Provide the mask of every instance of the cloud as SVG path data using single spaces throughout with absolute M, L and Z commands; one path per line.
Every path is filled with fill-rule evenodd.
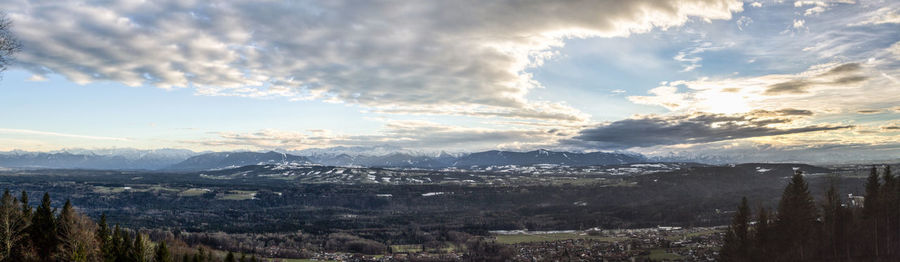
M 897 60 L 900 60 L 900 42 L 897 42 L 893 44 L 887 49 L 887 51 L 895 56 Z
M 815 141 L 819 143 L 807 143 L 787 145 L 764 144 L 747 141 L 736 142 L 732 141 L 722 141 L 713 143 L 692 145 L 680 148 L 650 149 L 642 153 L 648 156 L 664 157 L 669 160 L 690 161 L 701 161 L 711 163 L 766 163 L 795 162 L 815 164 L 829 164 L 852 163 L 875 161 L 895 161 L 897 156 L 900 152 L 900 143 L 890 141 L 881 143 L 830 141 Z
M 834 0 L 830 1 L 826 0 L 819 0 L 811 1 L 806 0 L 802 1 L 798 1 L 794 2 L 794 7 L 800 8 L 806 6 L 811 6 L 804 11 L 804 16 L 812 16 L 820 14 L 826 11 L 831 6 L 838 3 L 843 4 L 855 4 L 855 1 L 849 0 Z M 796 28 L 796 21 L 795 26 Z
M 95 140 L 103 140 L 124 141 L 128 141 L 128 139 L 115 137 L 95 136 L 72 134 L 43 131 L 24 129 L 20 129 L 0 128 L 0 133 L 15 134 L 29 135 L 48 136 L 61 137 L 82 139 Z
M 731 19 L 732 13 L 742 11 L 743 2 L 734 0 L 636 1 L 432 1 L 418 2 L 396 1 L 232 1 L 213 3 L 202 1 L 140 1 L 136 2 L 58 1 L 29 2 L 22 0 L 0 3 L 16 23 L 16 31 L 26 48 L 19 58 L 20 66 L 38 75 L 59 74 L 78 84 L 109 80 L 133 86 L 150 85 L 162 88 L 192 88 L 201 95 L 256 97 L 284 97 L 294 100 L 317 100 L 349 103 L 377 109 L 404 106 L 414 111 L 420 107 L 459 107 L 468 114 L 491 114 L 500 111 L 520 117 L 550 118 L 562 113 L 577 120 L 580 113 L 574 108 L 545 112 L 549 107 L 534 104 L 553 102 L 526 100 L 529 90 L 541 87 L 526 70 L 541 65 L 569 38 L 616 37 L 679 26 L 690 20 Z
M 46 76 L 35 74 L 26 79 L 26 81 L 35 82 L 41 82 L 49 80 L 45 77 Z
M 865 20 L 855 23 L 851 24 L 851 26 L 868 25 L 893 24 L 900 24 L 900 13 L 897 9 L 890 7 L 884 7 L 872 12 L 865 16 L 866 18 Z
M 628 96 L 627 99 L 638 104 L 662 106 L 671 111 L 684 113 L 699 112 L 724 113 L 742 113 L 761 108 L 778 108 L 782 107 L 803 108 L 817 112 L 828 112 L 832 113 L 854 111 L 858 108 L 867 106 L 878 107 L 900 100 L 900 93 L 896 92 L 896 88 L 900 88 L 896 83 L 884 78 L 873 78 L 877 70 L 859 63 L 828 63 L 811 66 L 808 70 L 793 74 L 770 74 L 758 76 L 731 78 L 701 78 L 689 81 L 683 80 L 665 82 L 661 85 L 648 91 L 649 95 L 643 96 Z
M 866 81 L 869 77 L 853 74 L 861 71 L 862 67 L 857 63 L 846 63 L 833 68 L 826 72 L 814 77 L 806 79 L 796 79 L 771 85 L 766 89 L 764 94 L 769 95 L 792 94 L 798 94 L 807 93 L 809 88 L 817 85 L 832 86 L 850 85 Z
M 217 137 L 209 139 L 181 141 L 183 143 L 217 149 L 277 149 L 300 150 L 314 148 L 323 148 L 339 146 L 364 147 L 387 145 L 414 150 L 467 150 L 471 151 L 493 149 L 519 149 L 528 150 L 554 144 L 563 135 L 570 136 L 556 127 L 547 127 L 523 129 L 509 128 L 500 129 L 484 128 L 474 128 L 445 125 L 427 121 L 407 120 L 394 120 L 386 123 L 382 129 L 372 135 L 348 135 L 326 130 L 311 130 L 303 132 L 267 129 L 249 133 L 223 132 L 214 133 Z
M 862 114 L 875 114 L 883 112 L 881 110 L 873 109 L 863 109 L 865 110 L 860 110 L 856 111 L 857 113 Z
M 744 27 L 749 26 L 753 21 L 750 17 L 742 16 L 740 18 L 736 20 L 736 24 L 737 24 L 739 30 L 743 31 Z
M 681 72 L 687 72 L 692 71 L 703 66 L 699 63 L 703 60 L 699 55 L 705 52 L 710 51 L 716 51 L 724 49 L 730 47 L 734 45 L 734 43 L 730 42 L 720 45 L 715 45 L 711 42 L 701 41 L 694 41 L 697 43 L 695 45 L 680 51 L 673 57 L 674 60 L 685 63 Z
M 805 20 L 801 19 L 795 19 L 794 18 L 792 27 L 796 29 L 799 29 L 804 27 L 805 25 Z
M 573 139 L 585 142 L 593 146 L 606 149 L 625 149 L 639 147 L 648 147 L 664 145 L 689 144 L 695 144 L 756 137 L 762 137 L 852 128 L 848 125 L 811 125 L 795 127 L 787 126 L 795 122 L 797 116 L 808 116 L 813 114 L 806 110 L 786 109 L 775 111 L 758 110 L 745 114 L 720 114 L 698 113 L 688 115 L 668 116 L 656 116 L 652 115 L 622 120 L 583 130 Z

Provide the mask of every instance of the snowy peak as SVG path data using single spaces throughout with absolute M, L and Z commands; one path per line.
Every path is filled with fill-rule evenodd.
M 618 153 L 595 152 L 591 153 L 556 152 L 547 150 L 542 149 L 534 151 L 524 152 L 498 151 L 495 150 L 469 154 L 459 158 L 456 162 L 455 166 L 465 168 L 472 166 L 524 165 L 553 164 L 559 165 L 576 166 L 606 165 L 623 164 L 645 162 L 646 160 L 643 156 Z
M 171 170 L 207 170 L 265 164 L 309 164 L 313 163 L 306 157 L 293 155 L 271 151 L 265 153 L 251 152 L 225 152 L 209 153 L 195 156 L 167 168 Z

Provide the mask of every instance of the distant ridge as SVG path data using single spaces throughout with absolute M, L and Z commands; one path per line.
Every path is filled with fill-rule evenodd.
M 313 163 L 306 157 L 287 154 L 270 151 L 265 153 L 251 152 L 220 152 L 203 154 L 191 157 L 179 163 L 170 166 L 166 169 L 170 170 L 185 171 L 207 170 L 228 168 L 262 164 L 284 164 L 288 163 L 305 164 Z
M 185 150 L 122 150 L 118 152 L 96 152 L 81 150 L 76 150 L 72 152 L 30 152 L 22 151 L 0 152 L 0 166 L 10 168 L 39 168 L 62 169 L 95 169 L 118 170 L 151 170 L 164 168 L 184 160 L 195 153 Z
M 633 154 L 597 152 L 589 153 L 559 152 L 544 150 L 538 150 L 526 152 L 502 151 L 496 150 L 456 155 L 442 152 L 436 155 L 424 155 L 402 152 L 397 152 L 382 154 L 362 154 L 318 152 L 307 156 L 272 151 L 266 152 L 218 152 L 196 153 L 185 150 L 160 150 L 156 151 L 119 149 L 96 152 L 84 150 L 70 152 L 58 152 L 50 153 L 15 151 L 0 153 L 0 167 L 13 168 L 60 168 L 118 170 L 152 170 L 193 171 L 229 168 L 261 164 L 316 164 L 330 166 L 374 167 L 387 168 L 413 168 L 428 169 L 461 168 L 516 165 L 521 166 L 544 164 L 575 166 L 613 165 L 649 162 L 643 155 Z
M 540 149 L 535 151 L 523 152 L 499 151 L 496 150 L 474 153 L 462 156 L 456 160 L 453 166 L 464 168 L 473 166 L 522 165 L 552 164 L 574 166 L 608 165 L 627 164 L 633 163 L 646 162 L 646 158 L 640 155 L 635 155 L 619 153 L 594 152 L 590 153 L 557 152 Z
M 312 157 L 314 162 L 324 165 L 343 166 L 390 167 L 422 168 L 429 169 L 454 167 L 459 168 L 494 166 L 519 165 L 523 166 L 543 164 L 551 164 L 573 166 L 612 165 L 646 162 L 646 158 L 640 155 L 598 152 L 588 153 L 558 152 L 543 150 L 525 152 L 503 151 L 494 150 L 488 151 L 466 154 L 457 157 L 443 152 L 436 156 L 418 156 L 402 153 L 396 153 L 379 156 L 352 156 L 345 154 L 326 156 L 320 155 Z

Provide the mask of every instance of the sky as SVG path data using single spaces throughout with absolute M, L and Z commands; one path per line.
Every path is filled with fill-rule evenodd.
M 261 150 L 300 150 L 313 148 L 390 146 L 418 152 L 504 150 L 628 151 L 653 156 L 684 157 L 714 157 L 752 161 L 810 161 L 898 159 L 900 148 L 900 2 L 875 0 L 785 1 L 688 0 L 530 1 L 33 1 L 12 0 L 0 2 L 23 49 L 0 79 L 0 150 L 55 151 L 73 148 L 181 148 L 199 151 Z

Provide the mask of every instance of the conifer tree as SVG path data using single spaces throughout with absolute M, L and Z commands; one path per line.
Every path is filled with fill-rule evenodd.
M 102 255 L 102 260 L 107 262 L 111 262 L 115 261 L 115 249 L 113 236 L 110 231 L 107 220 L 106 215 L 102 214 L 98 225 L 97 234 L 98 241 L 100 246 L 100 250 Z
M 895 240 L 897 229 L 898 216 L 900 216 L 900 209 L 898 209 L 898 201 L 896 191 L 897 181 L 893 175 L 889 172 L 889 167 L 885 167 L 882 174 L 883 181 L 879 194 L 881 203 L 879 208 L 881 215 L 880 224 L 882 228 L 879 232 L 880 238 L 887 255 L 895 253 L 897 251 L 890 247 Z
M 842 219 L 843 210 L 837 190 L 833 181 L 832 181 L 825 195 L 823 206 L 823 231 L 825 235 L 824 244 L 825 242 L 827 252 L 834 259 L 839 258 L 839 248 L 840 246 L 838 242 L 842 240 L 842 230 L 843 226 Z
M 145 249 L 143 241 L 142 236 L 139 232 L 135 232 L 135 236 L 134 240 L 132 244 L 131 253 L 132 261 L 141 262 L 147 261 L 144 255 L 144 253 Z
M 743 197 L 737 212 L 735 213 L 732 224 L 726 233 L 725 241 L 720 255 L 720 261 L 749 261 L 750 250 L 749 227 L 749 220 L 750 212 L 746 197 Z
M 865 216 L 874 218 L 877 214 L 878 209 L 879 207 L 878 203 L 880 190 L 880 181 L 877 172 L 876 168 L 873 166 L 870 171 L 870 174 L 867 179 L 865 196 L 863 208 Z
M 814 201 L 809 192 L 807 183 L 803 177 L 802 172 L 796 171 L 788 185 L 786 187 L 779 203 L 778 209 L 776 226 L 779 233 L 779 243 L 777 246 L 781 249 L 779 254 L 783 255 L 785 260 L 804 260 L 809 259 L 813 254 L 811 245 L 816 233 L 817 210 Z
M 871 232 L 868 233 L 871 248 L 875 257 L 879 257 L 878 239 L 880 211 L 881 207 L 880 202 L 880 195 L 881 187 L 876 167 L 873 166 L 870 171 L 870 174 L 867 180 L 866 187 L 866 193 L 863 208 L 863 214 L 870 225 Z
M 226 256 L 224 262 L 237 262 L 233 253 L 229 251 Z
M 198 261 L 207 261 L 208 259 L 204 250 L 202 247 L 198 247 L 198 251 L 197 255 Z
M 172 262 L 171 254 L 170 254 L 165 241 L 160 241 L 160 242 L 157 246 L 155 251 L 154 260 L 156 262 Z
M 757 216 L 757 220 L 754 237 L 753 237 L 755 249 L 754 247 L 754 261 L 761 261 L 769 257 L 772 243 L 772 228 L 770 222 L 769 212 L 765 207 L 760 207 Z
M 65 227 L 72 223 L 75 214 L 70 201 L 67 199 L 62 209 L 58 214 L 57 219 L 56 217 L 57 233 L 59 235 L 61 235 L 63 230 L 65 230 Z
M 49 194 L 45 193 L 40 206 L 35 211 L 32 219 L 31 234 L 31 240 L 41 260 L 48 261 L 55 252 L 58 244 L 57 233 L 57 225 L 54 216 L 54 211 L 51 207 L 51 202 Z
M 26 219 L 30 221 L 31 219 L 32 213 L 32 209 L 29 203 L 28 193 L 24 190 L 23 190 L 20 197 L 20 201 L 22 205 L 22 214 Z
M 112 262 L 119 261 L 118 257 L 121 253 L 122 247 L 122 233 L 117 223 L 114 227 L 112 235 L 110 241 L 110 245 L 111 251 L 110 249 L 109 253 L 104 254 L 107 262 Z

